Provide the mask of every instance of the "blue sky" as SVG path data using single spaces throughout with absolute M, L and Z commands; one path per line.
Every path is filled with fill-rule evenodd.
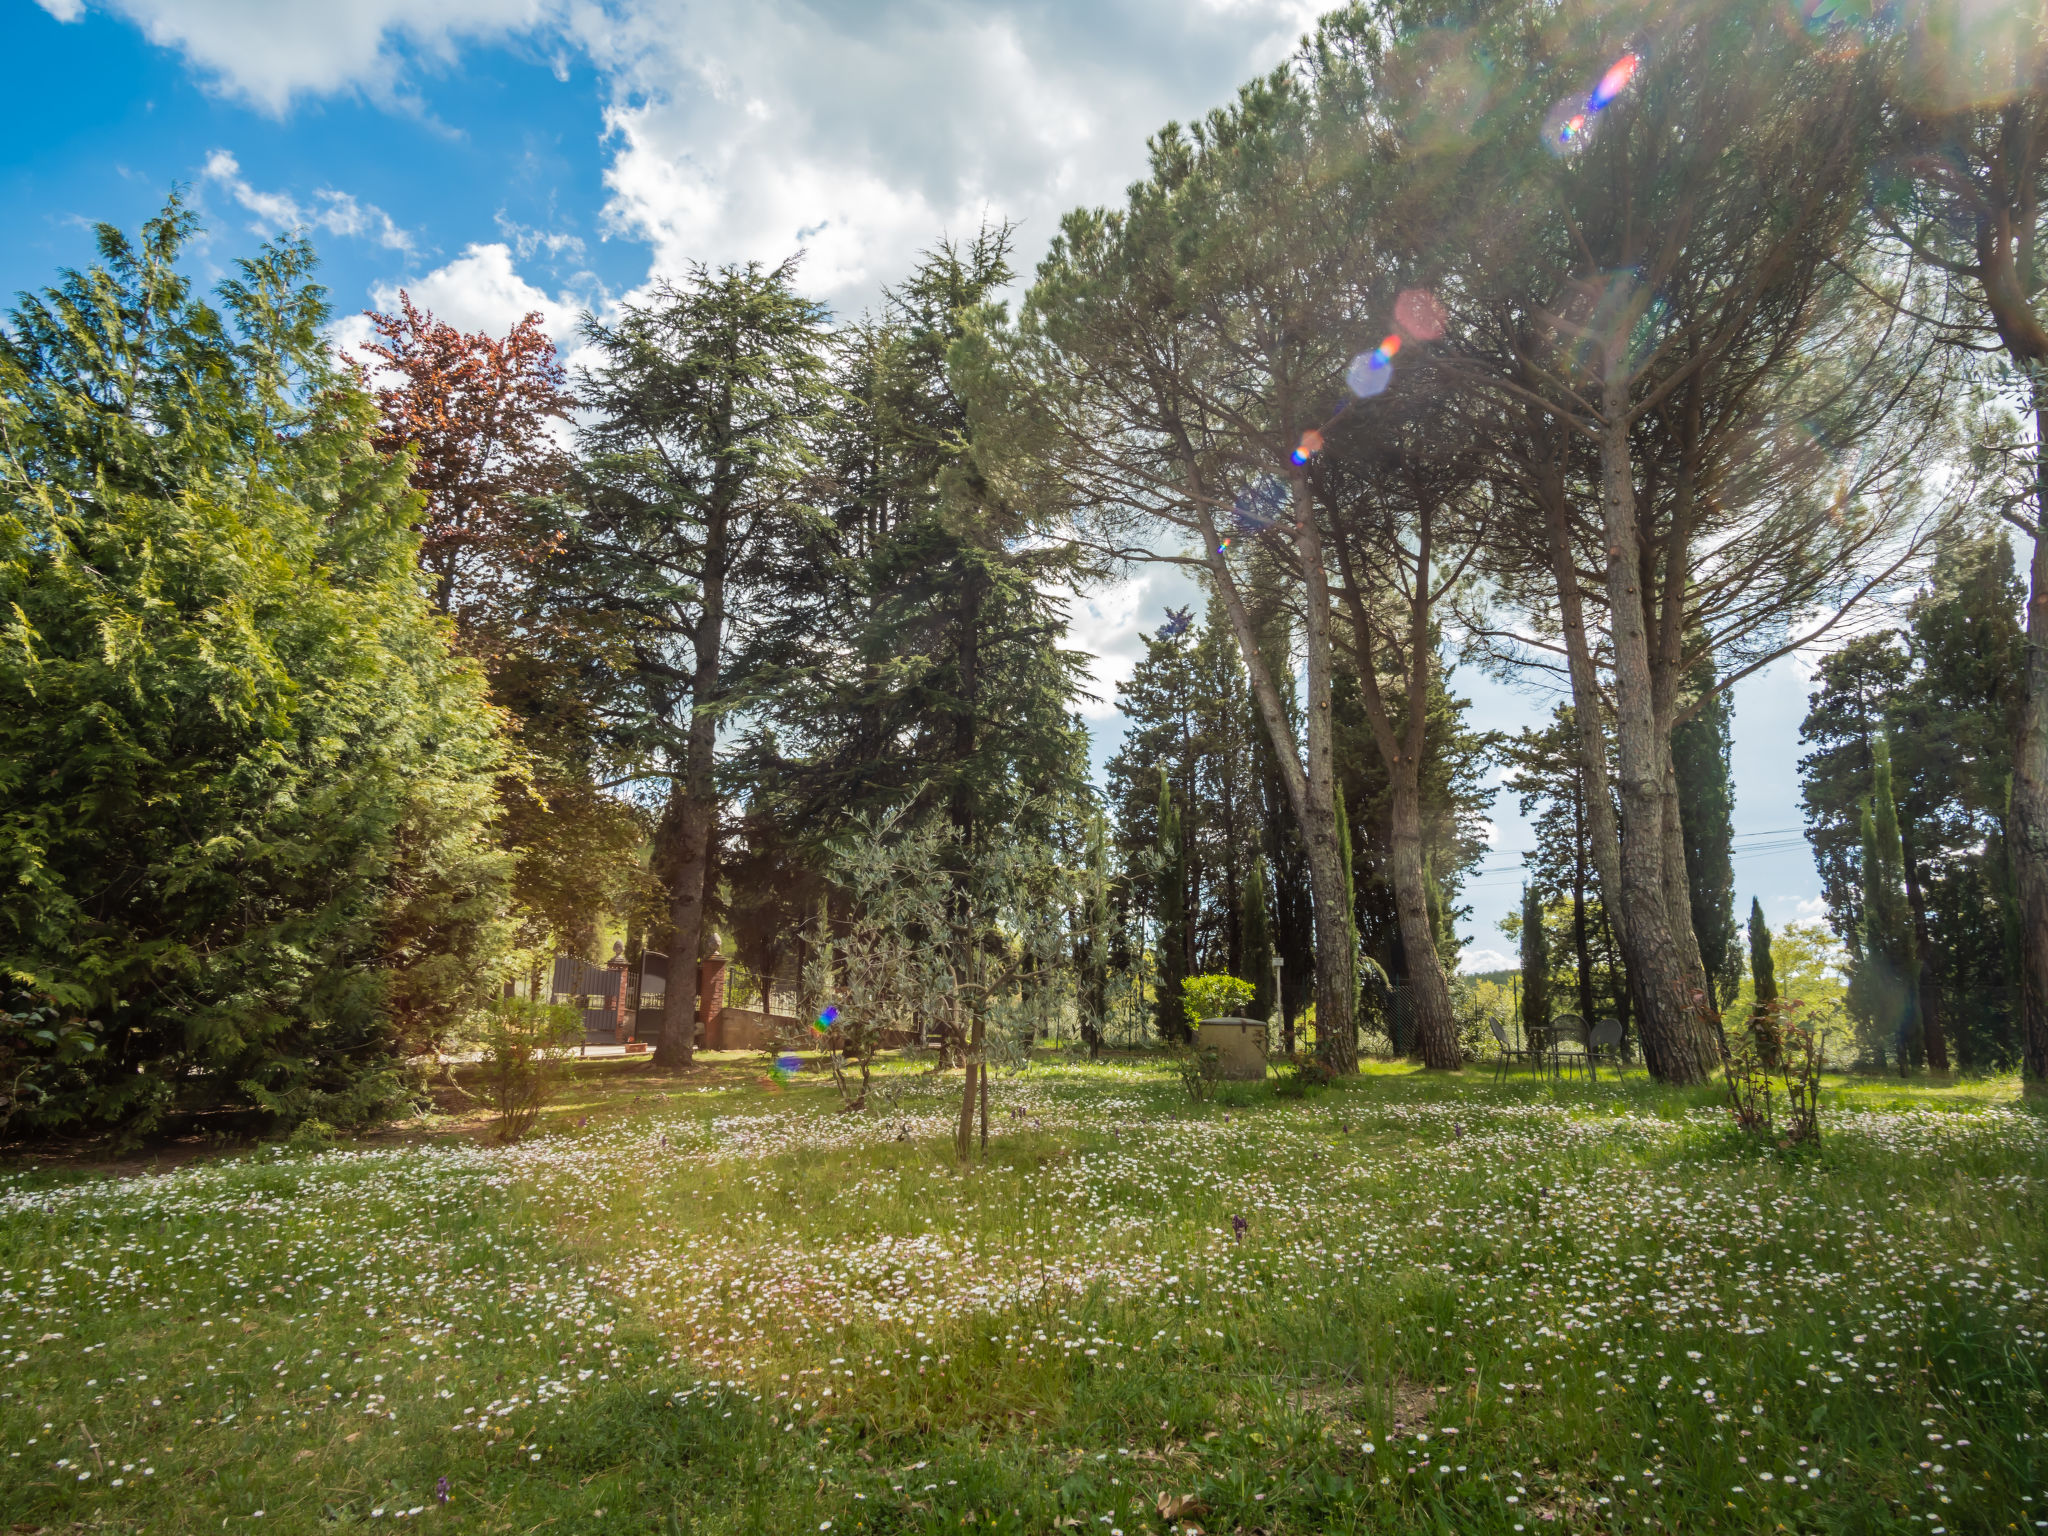
M 843 314 L 859 313 L 941 233 L 969 233 L 985 216 L 1018 220 L 1027 270 L 1066 208 L 1114 199 L 1143 168 L 1144 138 L 1167 120 L 1195 116 L 1283 58 L 1320 7 L 1312 0 L 791 0 L 771 5 L 665 0 L 0 0 L 0 51 L 17 62 L 0 108 L 0 292 L 44 286 L 59 267 L 89 261 L 95 221 L 133 228 L 183 184 L 210 229 L 194 261 L 217 273 L 267 233 L 303 225 L 318 243 L 344 341 L 361 334 L 360 309 L 391 304 L 401 286 L 449 322 L 501 332 L 532 308 L 566 348 L 582 308 L 606 309 L 692 260 L 780 259 L 802 248 L 809 290 Z M 1753 848 L 1784 842 L 1755 835 L 1797 826 L 1796 735 L 1808 685 L 1790 660 L 1739 689 L 1736 712 L 1737 830 Z M 1185 602 L 1184 577 L 1158 569 L 1076 603 L 1075 640 L 1097 654 L 1096 761 L 1114 750 L 1114 692 L 1166 605 Z M 1496 925 L 1517 901 L 1516 859 L 1527 834 L 1503 795 L 1495 854 L 1472 889 L 1471 959 L 1483 967 L 1507 949 Z M 1737 858 L 1738 884 L 1779 921 L 1817 911 L 1818 881 L 1801 844 Z M 1482 724 L 1511 728 L 1546 714 L 1546 700 L 1467 672 L 1457 679 Z

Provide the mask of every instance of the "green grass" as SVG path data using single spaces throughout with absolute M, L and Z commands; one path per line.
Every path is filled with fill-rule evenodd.
M 965 1174 L 950 1159 L 958 1081 L 897 1070 L 895 1103 L 847 1117 L 822 1083 L 778 1089 L 731 1065 L 673 1081 L 622 1061 L 584 1070 L 533 1141 L 497 1150 L 453 1126 L 310 1156 L 269 1149 L 134 1178 L 34 1169 L 0 1179 L 0 1518 L 19 1529 L 315 1531 L 415 1518 L 462 1531 L 1204 1532 L 2031 1531 L 2048 1518 L 2048 1465 L 2040 1441 L 2048 1127 L 2005 1082 L 1832 1081 L 1823 1147 L 1800 1154 L 1738 1142 L 1713 1094 L 1662 1091 L 1638 1077 L 1567 1086 L 1380 1068 L 1298 1101 L 1252 1086 L 1191 1107 L 1162 1064 L 1044 1065 L 998 1083 L 989 1157 Z M 1159 1498 L 1195 1500 L 1169 1523 Z

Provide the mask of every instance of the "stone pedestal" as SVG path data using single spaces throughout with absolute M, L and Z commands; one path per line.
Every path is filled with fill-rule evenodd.
M 1266 1075 L 1269 1044 L 1269 1026 L 1263 1021 L 1234 1017 L 1201 1020 L 1198 1025 L 1197 1048 L 1203 1051 L 1215 1050 L 1218 1075 L 1224 1080 L 1243 1081 L 1263 1080 Z

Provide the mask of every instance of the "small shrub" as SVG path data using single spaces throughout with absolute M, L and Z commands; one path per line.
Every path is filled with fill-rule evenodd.
M 334 1126 L 318 1118 L 307 1118 L 293 1128 L 285 1143 L 286 1150 L 297 1153 L 313 1153 L 327 1150 L 333 1146 L 335 1138 Z
M 1214 973 L 1188 977 L 1183 980 L 1182 987 L 1186 1017 L 1191 1028 L 1205 1018 L 1241 1017 L 1256 995 L 1254 985 L 1227 974 Z
M 1275 1084 L 1275 1092 L 1289 1099 L 1304 1099 L 1312 1089 L 1319 1090 L 1327 1087 L 1333 1079 L 1333 1072 L 1324 1062 L 1313 1056 L 1305 1056 L 1295 1061 L 1280 1075 Z
M 574 1008 L 514 998 L 492 1000 L 484 1015 L 482 1031 L 483 1063 L 481 1078 L 482 1096 L 499 1117 L 494 1133 L 502 1142 L 513 1143 L 525 1136 L 557 1091 L 568 1056 L 582 1041 L 581 1014 Z
M 1748 1025 L 1733 1036 L 1723 1063 L 1732 1122 L 1739 1131 L 1785 1148 L 1819 1142 L 1820 1075 L 1825 1066 L 1825 1046 L 1819 1021 L 1797 1022 L 1791 1017 L 1798 1004 L 1774 1002 L 1763 1005 Z M 1781 1128 L 1777 1113 L 1777 1092 L 1782 1088 L 1788 1115 Z
M 1201 1104 L 1213 1096 L 1220 1077 L 1219 1052 L 1215 1047 L 1202 1048 L 1193 1044 L 1176 1049 L 1173 1056 L 1176 1073 L 1193 1103 Z

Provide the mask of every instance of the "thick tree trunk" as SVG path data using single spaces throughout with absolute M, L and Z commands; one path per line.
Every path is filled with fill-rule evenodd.
M 2015 746 L 2009 816 L 2009 839 L 2018 901 L 2023 1075 L 2027 1093 L 2048 1093 L 2048 382 L 2036 382 L 2036 510 L 2037 530 L 2030 568 L 2025 691 Z
M 1390 779 L 1390 865 L 1417 1046 L 1427 1067 L 1452 1071 L 1462 1064 L 1448 989 L 1429 916 L 1419 784 L 1421 758 L 1425 748 L 1431 661 L 1431 530 L 1427 513 L 1420 519 L 1406 627 L 1406 717 L 1397 733 L 1381 688 L 1369 614 L 1362 585 L 1340 538 L 1338 554 L 1353 631 L 1355 670 L 1370 728 Z
M 1665 899 L 1689 995 L 1698 999 L 1697 1015 L 1706 1022 L 1718 1057 L 1728 1055 L 1726 1028 L 1720 1013 L 1723 1000 L 1716 998 L 1711 977 L 1707 974 L 1692 919 L 1690 881 L 1675 767 L 1670 748 L 1670 726 L 1660 726 L 1659 744 L 1664 764 L 1662 831 Z
M 1308 761 L 1305 769 L 1287 716 L 1238 585 L 1222 554 L 1213 521 L 1203 514 L 1203 530 L 1208 567 L 1222 597 L 1303 839 L 1314 903 L 1317 1033 L 1317 1056 L 1335 1072 L 1355 1073 L 1357 1060 L 1355 1012 L 1356 960 L 1342 862 L 1336 835 L 1333 731 L 1329 713 L 1333 661 L 1329 630 L 1329 595 L 1320 540 L 1304 478 L 1298 471 L 1293 478 L 1293 499 L 1307 619 L 1307 708 Z M 1196 506 L 1206 506 L 1199 483 L 1189 487 Z
M 2021 271 L 2021 253 L 2031 256 L 2037 232 L 2029 209 L 2021 219 L 1977 217 L 1978 274 L 1987 306 L 2011 362 L 2031 383 L 2036 436 L 2034 504 L 2035 541 L 2030 564 L 2025 688 L 2015 746 L 2006 828 L 2018 910 L 2023 1083 L 2028 1094 L 2048 1093 L 2048 334 L 2034 310 Z M 2023 113 L 2008 120 L 2007 129 L 2016 131 L 2030 120 Z
M 1351 850 L 1340 848 L 1337 834 L 1333 720 L 1331 714 L 1334 661 L 1330 629 L 1330 600 L 1321 541 L 1304 473 L 1294 475 L 1294 504 L 1300 523 L 1298 538 L 1304 589 L 1307 688 L 1307 813 L 1304 830 L 1316 899 L 1317 971 L 1317 1056 L 1332 1072 L 1349 1075 L 1357 1070 L 1356 1001 L 1357 961 L 1354 923 L 1344 871 Z
M 1450 1071 L 1460 1066 L 1462 1059 L 1447 985 L 1429 921 L 1422 844 L 1418 765 L 1412 758 L 1399 766 L 1391 799 L 1391 871 L 1416 1034 L 1425 1066 Z
M 724 513 L 720 509 L 707 518 L 699 619 L 693 639 L 694 669 L 683 778 L 673 789 L 664 824 L 674 823 L 668 860 L 670 981 L 654 1066 L 661 1071 L 689 1070 L 693 1065 L 697 1023 L 697 965 L 701 947 L 706 890 L 716 806 L 714 779 L 717 721 L 714 710 L 723 640 L 723 594 L 727 549 Z
M 1711 1067 L 1701 998 L 1695 997 L 1668 905 L 1664 877 L 1664 776 L 1640 574 L 1640 540 L 1625 401 L 1616 383 L 1609 381 L 1600 445 L 1604 542 L 1607 546 L 1606 589 L 1613 654 L 1615 728 L 1621 807 L 1620 887 L 1643 1014 L 1639 1028 L 1650 1070 L 1661 1080 L 1682 1085 L 1706 1082 Z

